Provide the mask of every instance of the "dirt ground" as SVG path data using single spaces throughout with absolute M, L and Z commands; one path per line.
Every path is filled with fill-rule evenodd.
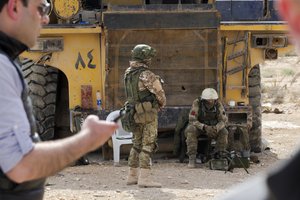
M 69 167 L 56 175 L 49 178 L 47 182 L 45 197 L 46 200 L 99 200 L 120 199 L 125 200 L 134 199 L 138 200 L 157 199 L 163 200 L 172 199 L 180 200 L 193 199 L 209 200 L 217 198 L 228 191 L 232 187 L 258 174 L 266 171 L 280 161 L 290 158 L 298 147 L 300 136 L 300 101 L 298 97 L 297 89 L 299 85 L 297 78 L 299 67 L 297 57 L 290 57 L 286 58 L 281 58 L 277 61 L 270 62 L 263 64 L 261 69 L 263 78 L 262 80 L 264 93 L 263 102 L 266 106 L 264 110 L 271 113 L 263 113 L 263 138 L 268 141 L 270 149 L 258 154 L 261 163 L 255 164 L 253 162 L 248 170 L 248 174 L 241 168 L 234 169 L 232 173 L 228 172 L 211 170 L 204 164 L 199 165 L 197 169 L 188 169 L 186 163 L 179 163 L 177 159 L 154 159 L 153 171 L 155 178 L 162 184 L 163 188 L 139 188 L 135 185 L 131 186 L 126 186 L 127 167 L 127 161 L 122 159 L 120 167 L 114 167 L 112 161 L 102 161 L 100 153 L 95 152 L 89 155 L 92 164 L 85 166 L 79 166 Z M 276 114 L 272 112 L 276 107 L 283 114 Z

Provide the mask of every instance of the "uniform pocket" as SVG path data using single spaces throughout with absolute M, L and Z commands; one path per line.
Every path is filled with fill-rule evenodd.
M 136 112 L 134 116 L 134 119 L 136 123 L 142 124 L 149 123 L 153 121 L 157 115 L 157 109 L 152 107 L 152 104 L 149 102 L 142 102 L 144 103 L 139 103 L 135 105 L 135 108 Z

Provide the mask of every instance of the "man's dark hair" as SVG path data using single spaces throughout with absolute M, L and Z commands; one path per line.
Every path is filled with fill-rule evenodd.
M 1 0 L 0 3 L 0 11 L 1 13 L 3 6 L 4 8 L 4 5 L 8 3 L 8 0 Z M 28 5 L 28 0 L 22 0 L 23 5 L 26 6 Z

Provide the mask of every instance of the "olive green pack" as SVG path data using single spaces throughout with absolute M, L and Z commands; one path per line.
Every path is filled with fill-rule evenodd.
M 220 159 L 213 159 L 209 160 L 209 166 L 211 170 L 220 170 L 227 171 L 229 168 L 229 164 L 227 159 L 226 158 L 222 158 Z

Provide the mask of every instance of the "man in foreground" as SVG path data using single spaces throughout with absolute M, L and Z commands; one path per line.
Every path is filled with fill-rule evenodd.
M 88 116 L 84 123 L 80 132 L 74 136 L 61 140 L 46 142 L 38 142 L 39 138 L 35 131 L 35 122 L 32 113 L 32 107 L 27 92 L 27 86 L 23 78 L 20 68 L 15 61 L 18 55 L 30 47 L 34 46 L 40 31 L 41 27 L 49 22 L 49 18 L 47 14 L 50 4 L 45 0 L 0 0 L 0 7 L 0 88 L 0 161 L 0 199 L 11 200 L 9 199 L 36 200 L 43 199 L 45 177 L 52 175 L 59 171 L 69 164 L 82 156 L 86 153 L 96 149 L 108 139 L 117 127 L 116 123 L 109 123 L 104 121 L 100 121 L 97 116 Z

